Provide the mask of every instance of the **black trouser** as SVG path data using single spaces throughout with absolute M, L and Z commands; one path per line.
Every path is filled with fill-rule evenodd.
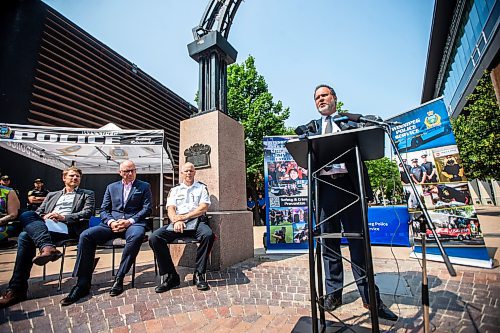
M 92 274 L 94 270 L 94 262 L 97 245 L 102 245 L 108 241 L 115 238 L 126 238 L 126 243 L 123 250 L 120 265 L 115 277 L 124 277 L 128 272 L 134 263 L 139 252 L 144 239 L 145 231 L 145 224 L 135 223 L 131 225 L 123 232 L 117 233 L 112 231 L 110 227 L 104 222 L 86 230 L 80 235 L 78 247 L 78 252 L 73 275 L 78 277 L 78 284 L 82 286 L 87 286 L 91 284 Z
M 343 286 L 343 260 L 339 257 L 340 251 L 341 239 L 324 238 L 322 249 L 325 277 L 326 293 L 329 294 L 333 293 L 334 297 L 341 299 Z M 320 216 L 320 221 L 337 212 L 355 200 L 355 197 L 341 190 L 320 182 L 319 189 L 319 193 L 320 197 L 318 205 Z M 360 233 L 363 229 L 362 223 L 361 206 L 359 202 L 322 224 L 321 229 L 321 233 L 339 233 L 343 225 L 344 232 Z M 358 289 L 364 303 L 369 304 L 367 279 L 359 279 L 366 274 L 360 268 L 366 270 L 365 248 L 364 239 L 348 239 L 350 255 L 350 258 L 353 264 L 352 269 L 354 277 L 357 282 Z M 320 178 L 330 183 L 355 193 L 360 192 L 353 185 L 348 175 L 342 177 L 334 180 L 326 176 Z M 376 299 L 380 301 L 379 290 L 376 285 Z
M 210 227 L 204 223 L 200 223 L 198 226 L 196 231 L 185 231 L 182 233 L 167 230 L 167 225 L 157 230 L 150 236 L 149 243 L 155 254 L 157 261 L 160 275 L 176 273 L 175 267 L 169 251 L 168 244 L 172 243 L 175 239 L 187 236 L 194 237 L 200 241 L 197 251 L 196 262 L 196 271 L 202 274 L 206 272 L 207 264 L 209 256 L 215 237 Z

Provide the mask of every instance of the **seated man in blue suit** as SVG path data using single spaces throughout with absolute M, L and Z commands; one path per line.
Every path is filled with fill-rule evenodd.
M 126 244 L 122 254 L 121 263 L 109 293 L 111 297 L 119 295 L 123 292 L 123 280 L 125 275 L 130 269 L 141 247 L 146 229 L 146 219 L 151 213 L 151 202 L 152 196 L 150 184 L 136 179 L 136 167 L 132 161 L 127 160 L 120 164 L 120 173 L 122 180 L 109 184 L 106 190 L 101 208 L 102 223 L 81 233 L 79 241 L 77 260 L 75 266 L 74 273 L 78 278 L 77 284 L 61 302 L 63 306 L 72 304 L 90 293 L 91 283 L 96 247 L 114 238 L 122 237 L 126 239 Z

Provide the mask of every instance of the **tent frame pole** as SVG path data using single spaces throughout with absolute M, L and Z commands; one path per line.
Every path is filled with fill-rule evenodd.
M 163 164 L 164 160 L 163 155 L 163 139 L 162 142 L 161 156 L 160 171 L 160 189 L 159 194 L 160 202 L 159 207 L 160 227 L 163 227 L 163 209 L 164 205 L 163 200 L 163 179 L 164 181 L 163 172 Z

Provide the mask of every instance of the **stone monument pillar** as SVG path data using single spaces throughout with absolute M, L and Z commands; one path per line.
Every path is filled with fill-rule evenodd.
M 244 129 L 240 123 L 220 111 L 215 111 L 201 114 L 181 122 L 180 135 L 180 156 L 179 167 L 186 162 L 185 150 L 189 149 L 190 155 L 197 150 L 206 152 L 208 145 L 210 149 L 209 158 L 210 166 L 197 168 L 196 179 L 207 185 L 212 203 L 209 210 L 209 215 L 211 219 L 210 225 L 217 237 L 212 250 L 209 269 L 217 271 L 254 256 L 253 227 L 252 213 L 246 210 L 246 169 L 245 162 Z M 196 245 L 172 245 L 171 250 L 173 262 L 182 266 L 194 267 Z M 205 157 L 199 156 L 200 165 L 207 161 Z M 197 160 L 196 156 L 191 156 L 191 160 Z

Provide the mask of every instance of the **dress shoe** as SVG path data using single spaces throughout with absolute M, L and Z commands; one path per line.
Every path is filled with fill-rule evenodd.
M 178 274 L 176 273 L 170 273 L 164 280 L 164 281 L 155 288 L 155 292 L 158 293 L 162 293 L 179 286 L 180 284 L 180 278 Z
M 90 287 L 86 287 L 78 285 L 75 285 L 71 290 L 67 296 L 60 301 L 61 306 L 67 306 L 76 302 L 83 297 L 87 296 L 90 292 Z
M 18 292 L 11 289 L 7 289 L 0 297 L 0 308 L 5 308 L 9 306 L 13 305 L 25 300 L 27 299 L 26 293 Z
M 55 261 L 59 259 L 62 255 L 62 253 L 53 246 L 45 246 L 40 252 L 40 254 L 33 259 L 32 262 L 37 265 L 42 266 L 43 266 L 49 262 Z
M 197 289 L 200 290 L 208 290 L 210 289 L 209 285 L 206 281 L 205 278 L 205 274 L 199 273 L 200 272 L 195 272 L 193 275 L 193 285 L 196 285 Z
M 109 292 L 109 295 L 113 297 L 116 296 L 120 295 L 124 290 L 123 281 L 123 277 L 119 277 L 117 276 Z
M 387 307 L 384 303 L 380 302 L 378 306 L 378 310 L 377 313 L 379 318 L 385 319 L 390 321 L 394 321 L 398 320 L 398 316 Z M 370 308 L 369 304 L 363 304 L 363 307 L 367 309 L 371 309 Z
M 334 311 L 334 310 L 342 305 L 342 299 L 333 295 L 334 294 L 329 294 L 331 295 L 327 295 L 324 301 L 324 309 L 327 311 Z

